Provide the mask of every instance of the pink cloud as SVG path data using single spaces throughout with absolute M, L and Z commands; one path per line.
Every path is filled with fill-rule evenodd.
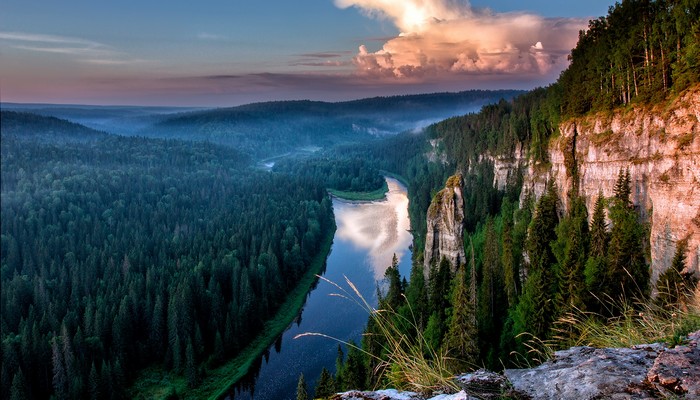
M 566 56 L 575 44 L 580 30 L 586 27 L 587 21 L 583 19 L 563 18 L 548 18 L 526 13 L 495 13 L 488 10 L 472 8 L 469 3 L 446 0 L 336 0 L 336 5 L 342 8 L 357 7 L 370 17 L 390 20 L 401 33 L 385 42 L 380 50 L 372 52 L 362 45 L 353 60 L 359 75 L 412 81 L 447 77 L 456 75 L 503 74 L 538 76 L 560 72 L 568 63 Z

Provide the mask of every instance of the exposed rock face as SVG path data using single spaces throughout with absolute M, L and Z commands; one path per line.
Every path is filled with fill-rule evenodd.
M 700 350 L 697 346 L 700 339 L 700 331 L 688 335 L 688 343 L 671 349 L 662 344 L 641 345 L 630 348 L 619 348 L 597 349 L 589 347 L 576 347 L 554 353 L 554 358 L 535 368 L 505 370 L 505 376 L 482 370 L 456 377 L 456 381 L 463 390 L 455 394 L 440 394 L 425 397 L 413 392 L 401 392 L 392 389 L 374 392 L 346 392 L 334 396 L 333 400 L 452 400 L 502 398 L 543 400 L 556 399 L 638 399 L 679 398 L 700 399 Z
M 680 346 L 673 349 L 669 349 L 660 354 L 656 359 L 653 366 L 647 374 L 647 382 L 662 394 L 671 396 L 680 394 L 684 394 L 688 398 L 700 398 L 700 349 L 696 346 L 700 340 L 700 331 L 689 335 L 690 343 L 686 346 Z
M 653 282 L 670 265 L 678 240 L 689 237 L 687 259 L 689 269 L 700 273 L 700 87 L 681 96 L 668 107 L 654 109 L 642 108 L 605 115 L 588 116 L 564 123 L 560 126 L 561 136 L 551 142 L 549 149 L 551 170 L 541 170 L 530 164 L 525 181 L 525 191 L 540 196 L 548 177 L 553 177 L 558 187 L 561 201 L 566 205 L 569 191 L 572 186 L 572 164 L 577 163 L 580 186 L 579 191 L 584 196 L 590 215 L 600 190 L 607 197 L 611 197 L 619 171 L 629 168 L 632 185 L 632 200 L 644 213 L 643 218 L 651 224 L 650 238 Z
M 534 399 L 581 399 L 608 398 L 614 395 L 627 393 L 628 386 L 642 382 L 646 377 L 647 372 L 652 366 L 661 349 L 652 346 L 639 349 L 596 349 L 588 347 L 577 347 L 562 351 L 556 352 L 553 359 L 533 369 L 506 370 L 505 375 L 511 382 L 516 391 L 526 394 Z
M 454 269 L 460 263 L 465 263 L 465 253 L 462 239 L 464 214 L 464 202 L 462 194 L 463 179 L 461 175 L 454 175 L 447 180 L 446 187 L 435 195 L 428 210 L 427 217 L 427 230 L 424 257 L 425 272 L 427 274 L 432 264 L 440 262 L 443 256 L 448 260 Z

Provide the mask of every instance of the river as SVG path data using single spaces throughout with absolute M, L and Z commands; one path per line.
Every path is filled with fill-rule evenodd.
M 310 292 L 300 315 L 249 371 L 248 375 L 235 386 L 229 398 L 240 399 L 271 400 L 296 399 L 296 388 L 300 372 L 304 374 L 310 397 L 323 367 L 334 373 L 338 342 L 324 337 L 306 336 L 294 339 L 299 334 L 314 332 L 330 336 L 345 342 L 353 340 L 359 343 L 361 335 L 368 318 L 367 312 L 349 300 L 333 295 L 340 292 L 338 288 L 321 279 Z M 408 279 L 411 265 L 411 252 L 409 248 L 412 241 L 406 188 L 396 179 L 386 178 L 389 190 L 384 200 L 369 202 L 351 202 L 333 198 L 333 207 L 337 228 L 323 277 L 350 290 L 345 281 L 346 276 L 374 307 L 377 303 L 376 289 L 383 279 L 385 270 L 391 265 L 393 254 L 398 257 L 400 274 Z

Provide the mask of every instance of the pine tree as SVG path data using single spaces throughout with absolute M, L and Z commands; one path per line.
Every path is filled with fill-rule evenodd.
M 301 373 L 299 378 L 296 393 L 296 399 L 299 400 L 309 400 L 309 399 L 306 382 L 303 373 Z
M 608 247 L 609 239 L 605 214 L 605 199 L 601 190 L 596 200 L 590 228 L 590 248 L 588 257 L 585 264 L 584 275 L 586 291 L 585 298 L 587 310 L 598 312 L 602 312 L 602 305 L 600 302 L 604 287 L 606 278 L 605 272 L 607 268 L 606 256 Z
M 505 201 L 502 207 L 503 223 L 503 228 L 501 238 L 501 243 L 502 251 L 501 262 L 503 269 L 508 306 L 511 307 L 516 304 L 519 290 L 518 286 L 519 276 L 519 272 L 518 267 L 515 262 L 513 236 L 513 212 L 511 203 Z
M 329 371 L 324 367 L 321 372 L 319 377 L 318 382 L 314 391 L 314 397 L 324 399 L 330 397 L 336 393 L 335 387 L 335 383 L 333 378 Z
M 343 385 L 344 379 L 343 380 L 344 362 L 344 353 L 341 346 L 338 344 L 337 351 L 337 355 L 335 363 L 336 369 L 335 378 L 336 376 L 336 390 L 342 390 L 344 389 Z
M 93 361 L 90 371 L 89 376 L 89 391 L 90 399 L 95 400 L 101 399 L 102 397 L 100 377 Z
M 188 386 L 192 388 L 197 386 L 198 382 L 197 366 L 195 358 L 194 349 L 193 345 L 191 340 L 188 340 L 188 343 L 186 347 L 186 352 L 185 373 L 187 380 Z
M 530 264 L 529 274 L 524 286 L 522 294 L 513 317 L 513 330 L 516 335 L 526 332 L 542 340 L 548 339 L 550 332 L 550 328 L 554 318 L 555 274 L 553 267 L 556 261 L 550 244 L 556 237 L 555 229 L 558 223 L 557 204 L 557 195 L 554 185 L 549 184 L 546 192 L 539 200 L 528 231 L 527 248 Z M 522 346 L 519 350 L 524 353 Z
M 60 400 L 68 398 L 68 377 L 64 363 L 63 354 L 60 348 L 58 337 L 54 337 L 52 341 L 52 353 L 53 375 L 53 386 L 56 397 Z
M 671 265 L 665 272 L 661 274 L 657 282 L 657 286 L 658 294 L 655 301 L 660 307 L 669 308 L 675 308 L 683 305 L 687 298 L 692 292 L 697 284 L 697 282 L 692 273 L 684 273 L 686 265 L 687 240 L 679 240 L 677 245 Z
M 575 197 L 571 199 L 572 204 L 570 214 L 567 218 L 566 231 L 561 233 L 565 235 L 564 256 L 560 266 L 560 286 L 557 299 L 561 309 L 559 314 L 571 311 L 575 309 L 584 310 L 585 291 L 584 280 L 584 272 L 588 251 L 588 245 L 587 240 L 589 236 L 586 206 L 581 197 Z
M 497 347 L 503 320 L 503 313 L 506 309 L 505 304 L 507 303 L 504 284 L 503 271 L 500 262 L 498 243 L 498 237 L 493 219 L 488 216 L 485 227 L 485 237 L 483 251 L 482 279 L 480 287 L 479 305 L 478 312 L 480 343 L 482 352 L 485 356 L 486 363 L 490 366 L 493 360 L 494 352 Z
M 386 307 L 392 310 L 397 311 L 402 303 L 403 302 L 402 293 L 402 287 L 400 275 L 398 268 L 398 261 L 395 253 L 393 256 L 391 267 L 390 265 L 385 272 L 385 279 L 388 284 L 388 289 L 386 295 L 383 299 L 381 308 Z
M 628 300 L 645 300 L 649 294 L 649 285 L 650 275 L 648 266 L 644 257 L 644 229 L 638 221 L 638 217 L 629 199 L 629 170 L 625 172 L 621 171 L 615 189 L 614 204 L 610 211 L 610 217 L 613 225 L 610 235 L 610 240 L 607 254 L 606 283 L 603 287 L 603 293 L 615 299 L 619 296 Z M 613 312 L 620 311 L 612 309 Z
M 348 345 L 349 349 L 346 363 L 343 369 L 344 388 L 349 390 L 356 389 L 361 390 L 366 388 L 368 379 L 368 374 L 363 354 L 362 352 L 353 341 L 350 341 Z
M 479 351 L 477 344 L 478 331 L 475 321 L 475 308 L 474 303 L 475 299 L 470 298 L 468 284 L 466 277 L 465 266 L 460 266 L 455 278 L 456 282 L 452 297 L 452 312 L 447 333 L 445 337 L 444 345 L 453 360 L 453 370 L 458 371 L 463 371 L 470 366 L 476 365 L 478 359 Z
M 30 398 L 28 394 L 28 389 L 27 384 L 21 367 L 14 375 L 12 381 L 10 392 L 10 400 L 27 400 Z
M 409 307 L 411 308 L 401 314 L 410 321 L 415 320 L 416 329 L 423 330 L 427 322 L 428 316 L 428 298 L 425 283 L 425 277 L 422 262 L 413 263 L 413 264 L 409 283 L 406 290 L 406 295 Z

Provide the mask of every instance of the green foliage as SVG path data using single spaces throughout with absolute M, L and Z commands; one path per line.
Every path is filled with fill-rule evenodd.
M 30 135 L 2 128 L 2 248 L 1 261 L 2 341 L 19 334 L 26 343 L 22 356 L 12 363 L 3 357 L 2 374 L 10 380 L 2 385 L 2 397 L 9 397 L 13 372 L 21 368 L 34 397 L 80 398 L 97 395 L 92 391 L 99 379 L 100 392 L 118 399 L 144 366 L 162 365 L 185 374 L 192 387 L 202 379 L 201 363 L 211 358 L 216 363 L 237 353 L 259 333 L 263 322 L 273 315 L 302 277 L 332 225 L 332 210 L 322 184 L 301 177 L 247 169 L 248 158 L 233 150 L 207 144 L 109 136 L 64 124 L 51 135 L 45 134 L 59 122 L 34 116 L 32 127 L 43 130 Z M 3 124 L 14 119 L 3 114 Z M 89 135 L 90 140 L 74 139 Z
M 627 299 L 647 299 L 650 289 L 650 276 L 649 267 L 644 257 L 645 229 L 641 224 L 629 198 L 631 192 L 629 171 L 620 171 L 619 177 L 615 187 L 614 201 L 610 211 L 610 217 L 612 224 L 606 262 L 605 282 L 602 289 L 602 294 L 613 297 L 620 296 Z
M 301 373 L 299 378 L 297 386 L 296 395 L 296 399 L 299 400 L 309 400 L 309 399 L 306 382 L 303 373 Z
M 475 305 L 475 298 L 470 297 L 468 281 L 464 265 L 461 265 L 455 277 L 456 282 L 453 291 L 451 302 L 453 306 L 451 315 L 448 321 L 448 327 L 444 342 L 445 351 L 450 357 L 451 368 L 456 371 L 463 371 L 477 364 L 479 353 L 479 349 L 477 341 L 478 333 Z
M 590 111 L 608 110 L 613 107 L 634 102 L 651 102 L 661 100 L 670 93 L 678 93 L 700 80 L 699 58 L 700 38 L 700 6 L 696 0 L 672 0 L 629 1 L 625 0 L 611 6 L 607 16 L 589 21 L 588 29 L 580 33 L 578 42 L 570 55 L 571 65 L 562 74 L 559 81 L 563 88 L 562 107 L 565 115 L 579 115 Z
M 677 244 L 676 250 L 670 267 L 659 276 L 657 283 L 657 288 L 658 294 L 655 300 L 658 306 L 664 308 L 674 308 L 685 305 L 691 296 L 697 284 L 697 280 L 694 276 L 692 272 L 685 271 L 686 265 L 687 240 L 679 240 Z
M 333 377 L 328 370 L 324 367 L 321 372 L 319 378 L 318 378 L 316 387 L 314 391 L 314 398 L 326 399 L 330 397 L 336 393 L 336 385 L 335 381 Z

